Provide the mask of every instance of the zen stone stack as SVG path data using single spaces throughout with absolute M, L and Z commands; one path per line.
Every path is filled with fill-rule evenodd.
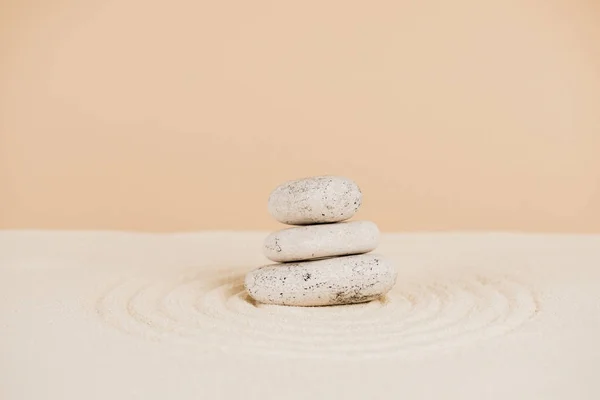
M 360 208 L 362 201 L 362 192 L 354 181 L 340 176 L 319 176 L 286 182 L 279 186 L 270 194 L 268 207 L 270 214 L 281 223 L 296 226 L 271 233 L 265 240 L 263 249 L 266 257 L 278 263 L 261 267 L 249 273 L 245 280 L 246 289 L 252 298 L 261 303 L 297 306 L 324 306 L 366 302 L 382 296 L 392 288 L 396 280 L 396 270 L 385 258 L 371 253 L 379 243 L 379 230 L 375 223 L 368 221 L 348 221 Z

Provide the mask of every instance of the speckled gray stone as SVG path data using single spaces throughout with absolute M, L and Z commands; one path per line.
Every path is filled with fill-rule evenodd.
M 283 262 L 310 260 L 326 257 L 367 253 L 375 249 L 379 243 L 380 234 L 377 225 L 370 221 L 350 221 L 331 224 L 323 224 L 288 228 L 272 233 L 265 239 L 263 249 L 264 255 L 272 261 Z
M 325 306 L 366 302 L 377 298 L 388 292 L 395 285 L 397 273 L 393 265 L 381 256 L 374 254 L 363 254 L 296 263 L 268 265 L 257 269 L 247 274 L 245 280 L 246 290 L 253 299 L 259 302 L 269 304 L 297 306 Z
M 270 195 L 268 203 L 269 213 L 280 222 L 292 225 L 300 225 L 337 222 L 346 220 L 352 217 L 360 207 L 362 200 L 362 194 L 356 183 L 350 179 L 338 176 L 318 176 L 286 182 L 276 188 Z

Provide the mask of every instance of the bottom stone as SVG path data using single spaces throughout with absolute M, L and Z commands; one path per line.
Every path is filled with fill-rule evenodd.
M 375 254 L 356 255 L 303 262 L 267 265 L 252 271 L 246 275 L 245 282 L 246 290 L 253 299 L 259 302 L 269 304 L 297 306 L 322 306 L 358 303 L 369 301 L 377 298 L 388 292 L 395 285 L 397 273 L 393 265 L 384 258 Z

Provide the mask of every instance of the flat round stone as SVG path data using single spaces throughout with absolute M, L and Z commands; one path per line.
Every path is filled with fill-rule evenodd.
M 276 188 L 270 195 L 268 203 L 269 213 L 280 222 L 292 225 L 300 225 L 337 222 L 346 220 L 352 217 L 360 207 L 362 200 L 362 194 L 356 183 L 350 179 L 338 176 L 318 176 L 285 182 Z
M 272 233 L 265 239 L 263 249 L 264 255 L 272 261 L 285 262 L 311 260 L 326 257 L 367 253 L 375 249 L 379 243 L 380 232 L 376 224 L 370 221 L 351 221 L 331 224 L 323 224 L 288 228 Z
M 397 273 L 393 265 L 381 256 L 373 254 L 357 255 L 296 263 L 268 265 L 259 268 L 247 274 L 245 280 L 245 287 L 250 296 L 258 302 L 269 304 L 297 306 L 322 306 L 348 304 L 365 302 L 376 299 L 388 292 L 395 285 Z

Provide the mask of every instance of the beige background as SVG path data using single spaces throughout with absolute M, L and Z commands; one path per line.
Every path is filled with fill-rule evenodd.
M 279 226 L 266 214 L 267 195 L 278 182 L 302 176 L 329 173 L 348 175 L 358 181 L 366 196 L 359 217 L 375 219 L 383 230 L 494 229 L 587 232 L 600 232 L 600 4 L 593 0 L 329 1 L 143 1 L 3 0 L 0 5 L 0 228 L 124 229 L 129 230 L 265 229 Z

